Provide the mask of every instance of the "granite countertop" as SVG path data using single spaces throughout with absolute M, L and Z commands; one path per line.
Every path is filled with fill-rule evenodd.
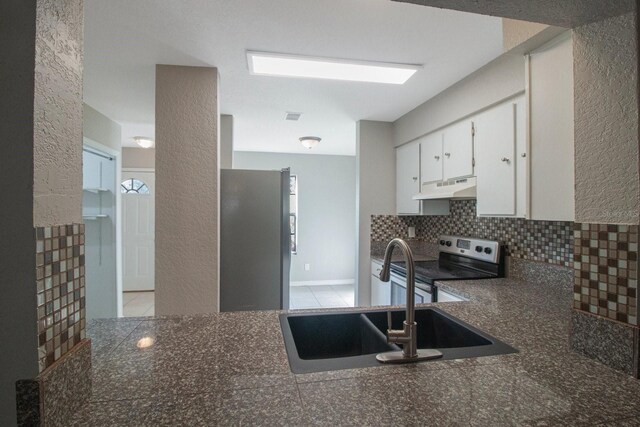
M 276 311 L 159 318 L 91 321 L 87 328 L 93 343 L 93 389 L 90 401 L 69 423 L 73 425 L 281 425 L 482 425 L 637 425 L 640 414 L 640 381 L 570 351 L 568 343 L 572 292 L 570 285 L 557 283 L 556 277 L 532 276 L 532 280 L 504 279 L 447 282 L 439 285 L 471 301 L 435 304 L 440 308 L 519 349 L 519 353 L 487 357 L 346 370 L 297 375 L 290 372 Z M 153 346 L 139 349 L 140 339 L 154 338 Z

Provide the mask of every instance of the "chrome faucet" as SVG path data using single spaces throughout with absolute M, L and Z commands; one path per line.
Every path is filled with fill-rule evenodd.
M 387 312 L 388 327 L 387 334 L 387 341 L 389 344 L 394 343 L 402 345 L 402 351 L 396 351 L 381 353 L 376 356 L 377 360 L 383 363 L 408 363 L 422 360 L 433 359 L 442 357 L 442 353 L 436 350 L 430 349 L 417 350 L 417 325 L 415 321 L 415 271 L 413 254 L 407 242 L 399 238 L 394 238 L 388 245 L 385 251 L 383 266 L 379 276 L 380 280 L 384 282 L 389 282 L 390 278 L 390 267 L 392 254 L 395 247 L 399 247 L 403 253 L 406 263 L 406 313 L 402 331 L 392 329 L 392 320 L 391 311 Z

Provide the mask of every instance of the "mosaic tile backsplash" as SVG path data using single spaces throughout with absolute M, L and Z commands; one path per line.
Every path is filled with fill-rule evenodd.
M 573 223 L 557 221 L 535 221 L 516 218 L 476 217 L 476 200 L 453 200 L 450 205 L 450 216 L 408 216 L 372 215 L 371 240 L 375 242 L 388 241 L 395 237 L 407 237 L 407 227 L 415 226 L 417 238 L 436 243 L 439 235 L 455 235 L 470 236 L 500 241 L 508 246 L 508 255 L 519 258 L 565 266 L 573 266 Z
M 577 224 L 574 227 L 574 308 L 614 320 L 638 326 L 638 309 L 637 300 L 638 282 L 637 278 L 638 256 L 638 225 Z
M 84 224 L 67 225 L 36 228 L 36 260 L 39 368 L 41 372 L 52 364 L 85 338 L 85 243 Z

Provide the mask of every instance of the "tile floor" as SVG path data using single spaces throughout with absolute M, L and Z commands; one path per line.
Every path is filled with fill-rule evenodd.
M 146 291 L 144 292 L 123 292 L 123 317 L 131 317 L 154 316 L 154 291 Z
M 353 285 L 319 285 L 317 286 L 295 286 L 290 288 L 290 309 L 297 309 L 324 308 L 343 307 L 354 307 L 354 292 Z M 145 292 L 123 292 L 123 317 L 133 317 L 154 316 L 154 291 L 149 291 Z
M 290 309 L 297 309 L 324 308 L 343 307 L 354 307 L 354 289 L 353 285 L 319 285 L 317 286 L 292 286 L 290 289 Z

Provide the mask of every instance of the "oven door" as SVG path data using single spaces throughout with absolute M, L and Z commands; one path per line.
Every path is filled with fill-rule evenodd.
M 391 274 L 390 282 L 391 288 L 391 305 L 402 305 L 406 304 L 406 279 L 403 277 L 395 274 Z M 415 304 L 429 303 L 433 302 L 433 295 L 431 291 L 432 287 L 426 284 L 420 284 L 424 289 L 415 288 Z

